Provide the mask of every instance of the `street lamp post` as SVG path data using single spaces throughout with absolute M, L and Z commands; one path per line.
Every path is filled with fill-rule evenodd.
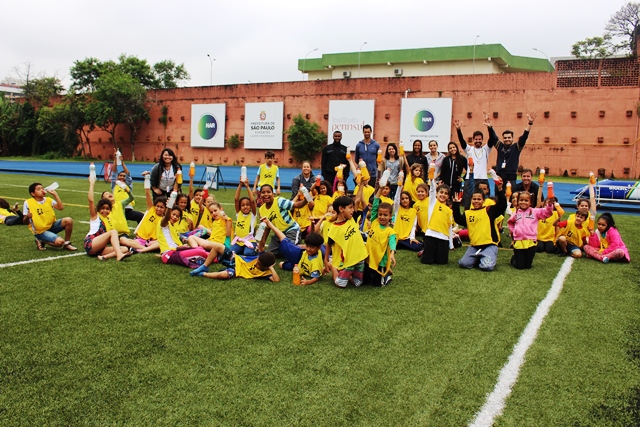
M 360 62 L 361 56 L 361 52 L 363 48 L 367 43 L 365 40 L 361 46 L 359 51 L 358 60 L 358 79 L 360 76 L 360 68 L 361 60 Z
M 474 40 L 473 52 L 472 69 L 472 73 L 475 74 L 475 65 L 476 47 L 477 41 L 480 36 L 478 34 Z
M 304 81 L 306 69 L 306 60 L 309 55 L 314 52 L 318 50 L 319 50 L 319 48 L 315 48 L 307 53 L 304 58 L 303 63 L 303 71 L 302 69 L 303 77 L 303 81 Z M 308 81 L 308 76 L 307 79 Z
M 550 60 L 546 53 L 536 48 L 532 48 L 532 50 L 536 51 L 543 54 L 546 57 L 548 65 L 548 72 L 551 72 L 551 65 Z
M 207 54 L 208 59 L 209 57 L 210 63 L 210 85 L 212 85 L 212 77 L 213 61 L 216 61 L 209 55 L 211 54 Z

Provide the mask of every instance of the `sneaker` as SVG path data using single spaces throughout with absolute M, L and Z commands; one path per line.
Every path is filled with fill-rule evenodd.
M 391 282 L 392 278 L 392 275 L 390 274 L 385 277 L 382 278 L 381 285 L 383 287 L 387 285 Z
M 605 264 L 609 262 L 609 258 L 605 256 L 604 258 L 603 256 L 602 262 L 605 263 Z
M 421 251 L 417 252 L 417 257 L 420 258 L 422 257 L 423 251 L 424 250 L 419 250 Z
M 190 275 L 193 276 L 202 276 L 205 272 L 209 272 L 209 268 L 203 264 L 204 265 L 202 265 L 195 269 L 190 271 Z

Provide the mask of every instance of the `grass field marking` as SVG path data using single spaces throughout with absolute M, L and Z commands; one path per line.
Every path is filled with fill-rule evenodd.
M 28 260 L 24 261 L 14 262 L 12 263 L 0 264 L 0 268 L 3 268 L 27 264 L 39 262 L 56 260 L 58 259 L 79 256 L 87 254 L 84 251 L 71 254 L 59 256 L 53 256 L 45 258 Z
M 493 425 L 495 419 L 502 414 L 508 397 L 511 393 L 525 359 L 526 352 L 533 343 L 542 324 L 550 309 L 560 294 L 565 280 L 572 268 L 574 258 L 569 257 L 564 262 L 545 298 L 541 301 L 515 346 L 512 353 L 500 373 L 496 384 L 481 410 L 476 415 L 470 427 L 488 427 Z

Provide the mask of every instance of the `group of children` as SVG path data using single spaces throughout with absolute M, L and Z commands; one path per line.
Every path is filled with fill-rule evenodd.
M 273 165 L 273 155 L 267 155 L 266 167 L 259 170 L 252 190 L 247 176 L 240 180 L 234 196 L 235 222 L 206 189 L 194 189 L 190 172 L 189 193 L 153 198 L 149 187 L 145 185 L 146 210 L 131 238 L 125 211 L 134 200 L 126 174 L 117 176 L 112 192 L 103 192 L 98 203 L 94 201 L 94 177 L 90 178 L 88 194 L 90 229 L 83 242 L 86 253 L 103 261 L 113 258 L 119 261 L 135 253 L 159 251 L 162 262 L 191 267 L 191 275 L 222 279 L 237 277 L 280 279 L 275 269 L 276 255 L 283 256 L 280 268 L 301 274 L 300 285 L 318 282 L 324 274 L 330 274 L 336 286 L 371 284 L 385 287 L 391 280 L 396 263 L 395 254 L 400 249 L 416 251 L 422 264 L 448 264 L 450 250 L 460 245 L 458 235 L 468 236 L 469 245 L 459 262 L 460 267 L 492 271 L 496 266 L 504 216 L 509 215 L 507 223 L 513 250 L 511 265 L 518 269 L 531 268 L 537 252 L 554 252 L 579 258 L 583 255 L 605 263 L 615 260 L 629 261 L 629 254 L 610 214 L 602 214 L 595 223 L 595 203 L 592 181 L 590 187 L 591 199 L 580 199 L 576 214 L 561 222 L 562 209 L 553 196 L 543 202 L 541 186 L 534 205 L 532 195 L 526 191 L 507 195 L 497 179 L 495 198 L 488 198 L 488 185 L 484 182 L 474 188 L 469 209 L 460 210 L 461 193 L 451 194 L 449 186 L 435 180 L 435 171 L 430 169 L 425 183 L 421 164 L 406 168 L 408 176 L 404 179 L 402 170 L 395 174 L 395 185 L 389 181 L 390 173 L 380 172 L 377 188 L 370 186 L 367 168 L 353 164 L 340 166 L 333 184 L 318 176 L 309 191 L 301 185 L 296 197 L 289 200 L 279 196 L 278 166 Z M 22 213 L 0 199 L 0 215 L 7 226 L 22 221 L 29 224 L 39 250 L 45 250 L 45 244 L 77 250 L 71 243 L 72 218 L 56 219 L 55 211 L 65 208 L 55 190 L 46 191 L 40 183 L 29 186 L 31 198 L 25 201 Z M 349 194 L 341 172 L 347 165 L 352 170 L 357 189 Z M 212 272 L 208 269 L 214 262 L 225 266 L 224 271 Z M 470 161 L 469 179 L 473 181 L 473 165 Z M 272 238 L 264 251 L 269 233 Z M 402 154 L 400 165 L 407 165 Z M 390 163 L 398 158 L 394 152 Z M 57 236 L 64 230 L 65 238 Z

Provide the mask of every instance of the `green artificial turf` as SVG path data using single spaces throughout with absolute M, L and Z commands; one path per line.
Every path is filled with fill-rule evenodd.
M 412 252 L 400 251 L 392 284 L 384 288 L 369 287 L 336 289 L 327 278 L 309 287 L 294 287 L 289 272 L 281 272 L 281 283 L 238 279 L 222 281 L 191 277 L 183 266 L 165 265 L 153 254 L 138 254 L 120 263 L 79 256 L 0 268 L 0 424 L 9 426 L 60 425 L 354 426 L 466 426 L 479 411 L 531 315 L 547 293 L 564 259 L 540 253 L 531 271 L 517 271 L 509 266 L 510 251 L 501 249 L 496 272 L 464 271 L 456 266 L 465 249 L 452 251 L 448 266 L 423 266 Z M 637 217 L 615 216 L 634 263 L 603 265 L 591 260 L 578 259 L 530 351 L 498 426 L 623 426 L 639 424 L 640 350 L 638 267 Z M 64 250 L 37 251 L 27 227 L 0 227 L 0 264 L 68 255 Z M 86 180 L 57 178 L 65 210 L 58 214 L 75 218 L 74 242 L 79 248 L 87 229 Z M 12 202 L 27 197 L 27 185 L 37 180 L 47 184 L 51 178 L 0 174 L 0 196 Z M 220 202 L 232 204 L 233 190 L 214 192 Z M 135 187 L 139 209 L 144 205 L 141 184 Z M 101 181 L 96 192 L 110 188 Z

